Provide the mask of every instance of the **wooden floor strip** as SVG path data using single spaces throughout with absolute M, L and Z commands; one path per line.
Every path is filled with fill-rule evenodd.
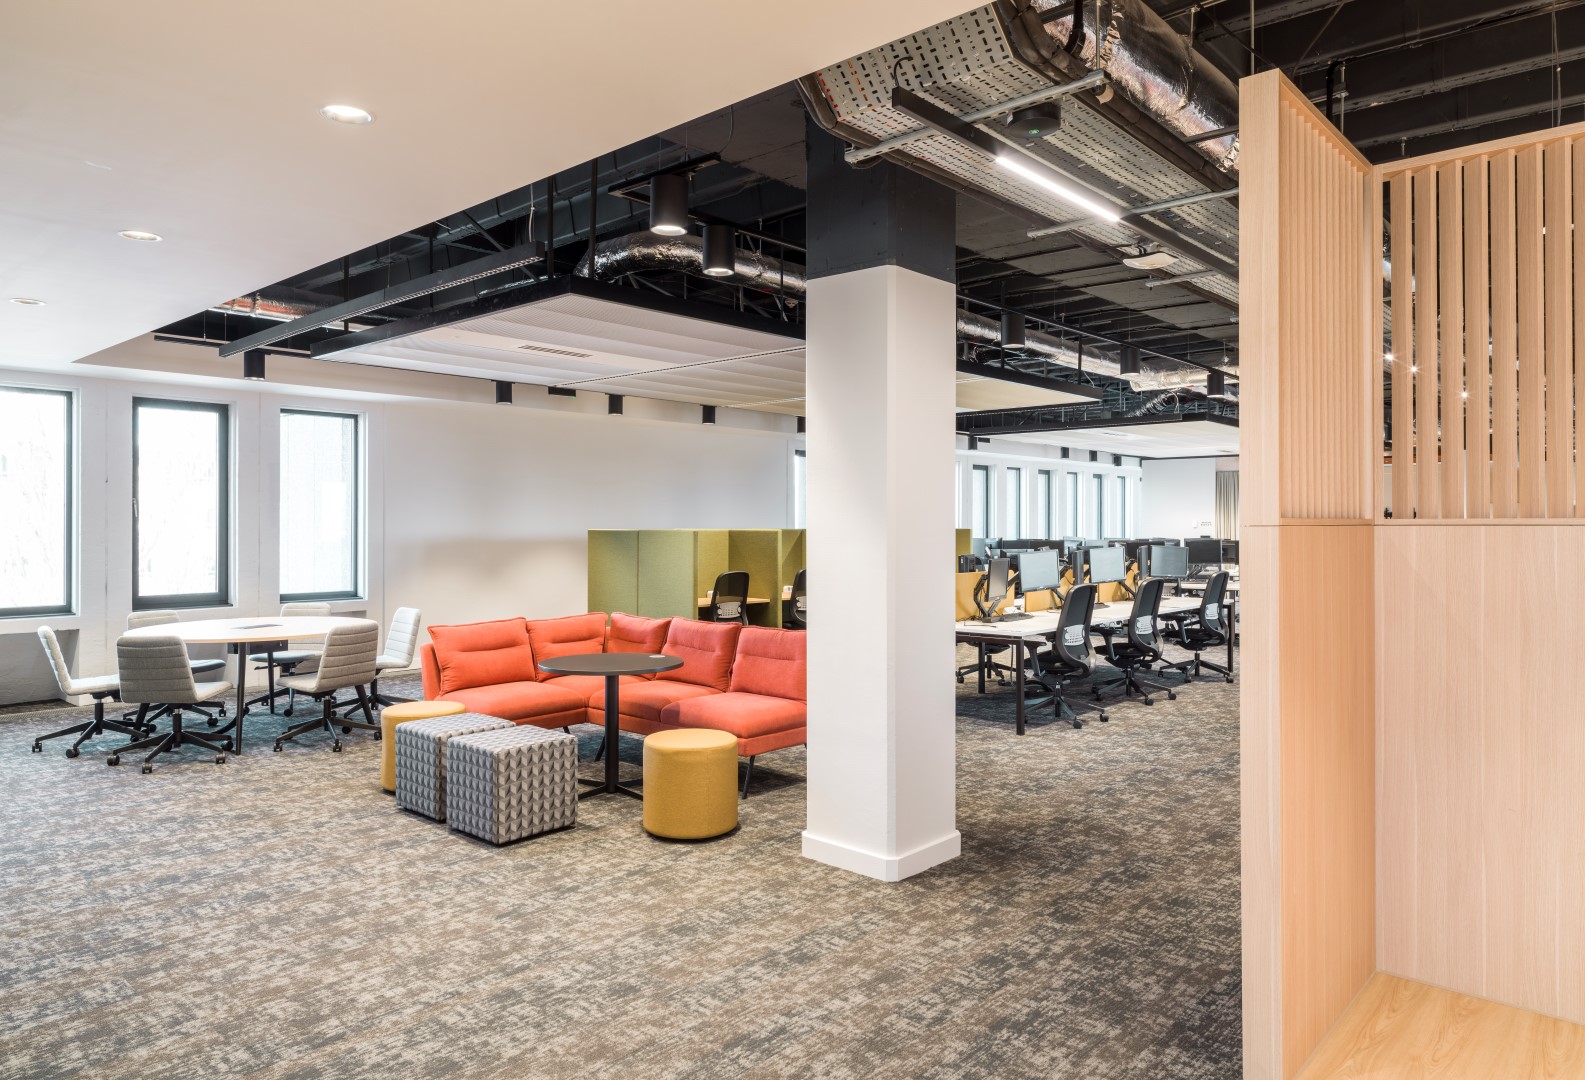
M 1585 1027 L 1516 1008 L 1380 973 L 1375 974 L 1295 1080 L 1569 1080 L 1585 1079 Z

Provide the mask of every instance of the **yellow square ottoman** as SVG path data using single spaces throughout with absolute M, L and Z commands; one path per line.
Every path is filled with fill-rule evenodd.
M 421 700 L 390 705 L 381 710 L 381 730 L 382 750 L 381 783 L 383 790 L 388 793 L 395 793 L 395 741 L 394 734 L 396 726 L 404 722 L 460 714 L 467 711 L 464 705 L 456 702 L 441 700 Z
M 643 749 L 643 827 L 654 836 L 676 839 L 703 839 L 729 833 L 738 823 L 738 739 L 728 732 L 706 729 L 679 729 L 653 733 L 645 738 Z

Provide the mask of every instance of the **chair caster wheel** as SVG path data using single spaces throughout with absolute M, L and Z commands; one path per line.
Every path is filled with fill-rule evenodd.
M 1099 714 L 1099 719 L 1103 722 L 1109 722 L 1109 716 L 1105 713 Z
M 344 734 L 350 734 L 352 730 L 350 726 L 343 725 L 341 729 Z
M 40 742 L 36 742 L 32 744 L 31 749 L 33 753 L 42 753 L 42 746 Z
M 218 708 L 218 714 L 220 717 L 224 717 L 228 715 L 226 706 L 223 705 Z
M 216 727 L 219 723 L 219 719 L 216 717 L 207 717 L 206 722 L 209 727 Z
M 151 764 L 145 763 L 141 769 L 142 774 L 152 774 L 153 769 Z
M 1232 684 L 1235 680 L 1230 676 L 1224 678 L 1227 684 Z
M 79 756 L 80 750 L 75 746 L 67 749 L 65 752 L 66 758 L 73 759 Z
M 218 765 L 226 763 L 226 758 L 224 754 L 217 754 L 213 762 Z
M 120 762 L 119 756 L 112 754 L 106 760 L 107 765 L 113 767 L 118 766 Z
M 1176 700 L 1177 695 L 1173 691 L 1168 691 L 1167 695 L 1169 700 Z
M 339 739 L 332 743 L 331 747 L 332 751 L 338 753 L 342 751 L 342 745 Z
M 1082 728 L 1082 724 L 1079 720 L 1075 720 L 1070 722 L 1073 729 L 1078 730 Z
M 279 753 L 283 751 L 283 747 L 281 743 L 276 743 L 273 747 L 273 752 Z

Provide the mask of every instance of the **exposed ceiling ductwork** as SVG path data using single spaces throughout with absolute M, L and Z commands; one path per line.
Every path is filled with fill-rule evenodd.
M 610 280 L 641 271 L 663 269 L 697 274 L 702 272 L 702 243 L 697 236 L 664 237 L 647 232 L 637 232 L 596 245 L 592 268 L 587 253 L 579 263 L 575 273 L 598 280 Z M 1139 373 L 1123 374 L 1116 359 L 1093 349 L 1081 354 L 1077 344 L 1042 331 L 1029 330 L 1023 351 L 1077 372 L 1126 380 L 1135 390 L 1203 389 L 1207 381 L 1207 371 L 1174 363 L 1150 360 L 1143 361 Z M 803 267 L 788 264 L 769 255 L 739 249 L 736 258 L 736 273 L 742 284 L 775 292 L 791 300 L 801 301 L 807 290 Z M 959 339 L 1000 346 L 1001 323 L 961 308 L 956 315 Z
M 1237 87 L 1141 0 L 1031 0 L 1015 18 L 1035 18 L 1042 26 L 1051 46 L 1082 61 L 1088 68 L 1105 72 L 1112 86 L 1133 104 L 1179 136 L 1224 172 L 1236 171 L 1239 146 Z M 1024 58 L 1042 66 L 1052 58 L 1049 49 Z M 1038 37 L 1013 35 L 1014 45 L 1038 43 Z M 1073 30 L 1077 23 L 1081 37 L 1076 39 Z

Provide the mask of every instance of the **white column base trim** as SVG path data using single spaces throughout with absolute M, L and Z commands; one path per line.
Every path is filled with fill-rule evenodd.
M 802 854 L 807 858 L 883 881 L 894 882 L 913 876 L 958 856 L 961 850 L 961 834 L 957 829 L 936 840 L 896 856 L 888 856 L 859 849 L 817 836 L 806 830 L 802 833 Z

